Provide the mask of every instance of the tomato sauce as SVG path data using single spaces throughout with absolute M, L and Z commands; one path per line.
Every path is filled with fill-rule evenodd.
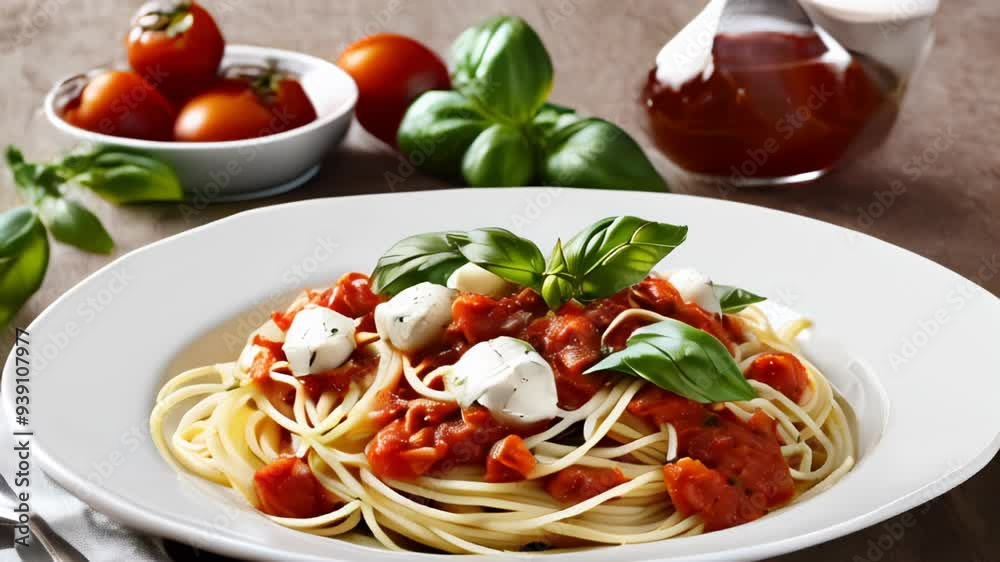
M 898 110 L 891 73 L 872 61 L 853 57 L 841 66 L 824 59 L 829 50 L 817 34 L 760 32 L 717 35 L 712 46 L 713 72 L 706 80 L 699 75 L 677 88 L 659 81 L 655 67 L 650 73 L 642 95 L 657 146 L 680 167 L 693 172 L 740 181 L 749 178 L 777 178 L 830 169 L 857 145 L 872 144 L 886 135 Z
M 577 504 L 607 491 L 619 485 L 629 481 L 618 468 L 604 468 L 573 465 L 560 471 L 549 478 L 545 485 L 546 491 L 558 502 L 569 505 Z
M 757 519 L 767 513 L 769 509 L 782 505 L 793 497 L 795 490 L 788 465 L 781 453 L 776 421 L 758 409 L 746 423 L 726 410 L 714 411 L 709 407 L 676 395 L 660 388 L 647 386 L 633 399 L 628 408 L 629 412 L 656 424 L 672 423 L 677 431 L 679 453 L 688 457 L 664 466 L 665 485 L 676 508 L 685 515 L 699 513 L 704 518 L 706 531 L 726 528 Z
M 461 412 L 459 417 L 449 416 L 458 408 L 454 405 L 423 399 L 409 401 L 405 416 L 396 419 L 381 429 L 367 446 L 366 453 L 373 472 L 380 477 L 410 479 L 432 472 L 446 472 L 454 466 L 484 463 L 494 444 L 506 437 L 525 432 L 503 426 L 495 420 L 487 409 L 475 405 Z M 414 407 L 418 413 L 413 415 Z
M 301 518 L 314 517 L 332 511 L 339 503 L 333 495 L 321 485 L 306 462 L 298 457 L 282 457 L 256 471 L 253 480 L 253 485 L 258 501 L 258 506 L 260 510 L 271 515 L 282 517 Z

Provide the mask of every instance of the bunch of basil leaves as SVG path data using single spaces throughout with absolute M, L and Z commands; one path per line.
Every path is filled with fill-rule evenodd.
M 536 183 L 580 187 L 664 191 L 667 186 L 635 141 L 625 131 L 608 121 L 579 115 L 571 109 L 546 102 L 553 83 L 553 64 L 538 35 L 524 20 L 502 15 L 462 32 L 451 48 L 451 76 L 454 90 L 426 92 L 410 106 L 398 130 L 398 145 L 416 167 L 451 180 L 461 178 L 470 186 L 518 186 Z
M 68 195 L 74 186 L 86 187 L 107 200 L 117 204 L 147 201 L 177 201 L 184 197 L 178 177 L 171 167 L 149 156 L 107 147 L 101 147 L 69 155 L 53 163 L 28 163 L 19 150 L 12 146 L 6 149 L 5 157 L 18 191 L 27 204 L 0 214 L 0 326 L 6 325 L 26 301 L 40 286 L 47 270 L 49 255 L 48 232 L 55 239 L 88 252 L 108 255 L 113 249 L 113 240 L 96 215 Z
M 411 236 L 393 245 L 378 261 L 372 275 L 373 291 L 391 296 L 422 281 L 443 284 L 456 269 L 467 263 L 473 263 L 517 285 L 530 288 L 541 294 L 549 307 L 554 311 L 570 300 L 587 302 L 612 295 L 644 279 L 661 260 L 686 239 L 687 227 L 651 221 L 631 216 L 618 216 L 598 221 L 563 242 L 558 239 L 548 261 L 534 243 L 502 228 L 484 228 L 468 231 L 435 232 Z M 755 395 L 726 347 L 711 334 L 679 321 L 668 319 L 633 332 L 624 350 L 611 354 L 587 371 L 615 370 L 645 379 L 660 387 L 699 402 L 713 402 L 750 399 Z M 714 287 L 724 313 L 734 313 L 765 299 L 743 289 L 718 284 Z

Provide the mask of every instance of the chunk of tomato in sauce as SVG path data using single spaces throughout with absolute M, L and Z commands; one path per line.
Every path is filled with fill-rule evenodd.
M 524 334 L 524 338 L 553 366 L 556 383 L 559 406 L 570 409 L 577 408 L 586 402 L 603 387 L 605 380 L 599 375 L 583 375 L 584 371 L 601 359 L 601 331 L 585 313 L 584 309 L 577 303 L 571 302 L 564 305 L 555 315 L 551 315 L 535 320 Z
M 374 308 L 383 301 L 379 296 L 372 291 L 369 277 L 363 273 L 352 272 L 341 277 L 334 286 L 327 302 L 326 306 L 346 316 L 357 319 L 362 318 L 359 328 L 360 331 L 375 332 L 374 317 Z
M 657 277 L 649 276 L 633 287 L 632 298 L 640 307 L 686 323 L 711 334 L 721 341 L 728 349 L 732 349 L 735 343 L 743 341 L 743 335 L 738 323 L 725 320 L 725 315 L 711 314 L 695 304 L 686 303 L 675 288 L 667 280 Z
M 745 374 L 746 378 L 759 381 L 770 386 L 787 397 L 798 404 L 809 385 L 809 379 L 806 369 L 799 359 L 790 353 L 766 353 L 759 356 L 752 361 Z
M 459 341 L 469 346 L 501 336 L 519 337 L 534 318 L 545 315 L 548 310 L 542 298 L 531 289 L 525 289 L 514 295 L 497 299 L 474 293 L 461 293 L 455 300 L 452 307 L 453 322 L 448 329 L 448 340 Z
M 283 312 L 276 312 L 272 314 L 272 319 L 282 331 L 287 331 L 297 313 L 310 304 L 329 308 L 349 317 L 362 320 L 358 329 L 365 331 L 375 331 L 373 312 L 375 307 L 381 302 L 381 298 L 372 291 L 369 277 L 361 273 L 353 272 L 341 277 L 334 286 L 323 290 L 306 290 L 304 296 L 297 299 L 289 309 Z
M 763 516 L 763 509 L 746 500 L 743 494 L 734 486 L 728 483 L 725 477 L 719 471 L 708 468 L 699 459 L 683 458 L 675 462 L 664 466 L 663 471 L 665 484 L 673 505 L 682 515 L 700 514 L 704 522 L 706 532 L 729 527 Z M 748 509 L 744 512 L 745 503 Z
M 463 411 L 458 419 L 441 420 L 448 405 L 428 409 L 417 405 L 422 400 L 410 400 L 407 406 L 407 413 L 379 430 L 366 449 L 366 454 L 375 474 L 381 477 L 409 479 L 425 474 L 433 470 L 446 471 L 454 466 L 483 463 L 494 443 L 515 432 L 495 421 L 486 408 L 475 406 Z M 417 412 L 411 416 L 409 407 L 418 407 Z M 432 433 L 424 430 L 431 429 Z
M 529 475 L 536 465 L 536 459 L 527 447 L 522 438 L 516 435 L 510 435 L 495 443 L 491 449 L 486 462 L 485 481 L 490 482 L 511 482 L 523 480 Z
M 283 457 L 257 470 L 253 479 L 253 485 L 258 501 L 259 510 L 274 516 L 294 518 L 305 518 L 318 516 L 332 511 L 338 504 L 336 498 L 324 488 L 305 461 L 296 457 Z
M 569 505 L 580 503 L 628 481 L 622 472 L 616 468 L 608 468 L 573 465 L 562 470 L 550 477 L 545 485 L 546 491 L 558 502 Z
M 748 421 L 744 422 L 727 413 L 720 415 L 717 424 L 686 431 L 681 441 L 686 443 L 684 449 L 690 458 L 667 466 L 664 470 L 665 483 L 673 501 L 683 514 L 701 513 L 707 530 L 721 529 L 752 521 L 766 514 L 769 509 L 782 505 L 794 497 L 795 489 L 788 465 L 781 453 L 775 420 L 758 409 Z
M 632 399 L 627 408 L 630 413 L 653 422 L 657 426 L 669 423 L 673 424 L 678 433 L 688 428 L 702 426 L 713 414 L 702 404 L 650 384 L 646 384 Z
M 325 391 L 343 392 L 348 389 L 352 381 L 361 381 L 372 378 L 378 367 L 379 356 L 356 350 L 343 365 L 325 372 L 299 377 L 309 396 L 314 400 L 318 400 Z

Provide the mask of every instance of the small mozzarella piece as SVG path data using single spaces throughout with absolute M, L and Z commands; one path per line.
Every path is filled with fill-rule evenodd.
M 676 289 L 685 302 L 697 305 L 708 312 L 718 314 L 722 312 L 720 303 L 713 286 L 711 279 L 693 268 L 684 268 L 670 274 L 668 280 Z
M 558 412 L 556 384 L 552 368 L 530 345 L 523 341 L 504 336 L 476 344 L 464 354 L 445 377 L 446 388 L 454 395 L 461 406 L 468 407 L 475 401 L 489 409 L 494 417 L 503 424 L 517 426 L 531 424 L 556 417 Z
M 403 290 L 387 302 L 380 304 L 376 307 L 374 316 L 377 330 L 380 337 L 399 350 L 406 352 L 418 350 L 440 339 L 452 318 L 451 311 L 454 291 L 446 287 L 428 282 L 423 282 Z
M 511 294 L 516 286 L 501 277 L 473 263 L 467 263 L 454 271 L 447 281 L 447 287 L 460 291 L 480 294 L 495 298 L 499 298 Z
M 303 309 L 296 314 L 286 334 L 282 348 L 294 376 L 301 376 L 328 371 L 341 365 L 348 359 L 355 349 L 355 332 L 354 321 L 350 318 L 330 309 L 312 306 Z

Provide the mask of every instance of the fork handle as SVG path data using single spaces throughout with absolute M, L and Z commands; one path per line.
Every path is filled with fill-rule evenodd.
M 49 526 L 45 520 L 38 516 L 31 514 L 29 518 L 28 526 L 33 536 L 46 550 L 55 562 L 89 562 L 87 558 L 83 554 Z

